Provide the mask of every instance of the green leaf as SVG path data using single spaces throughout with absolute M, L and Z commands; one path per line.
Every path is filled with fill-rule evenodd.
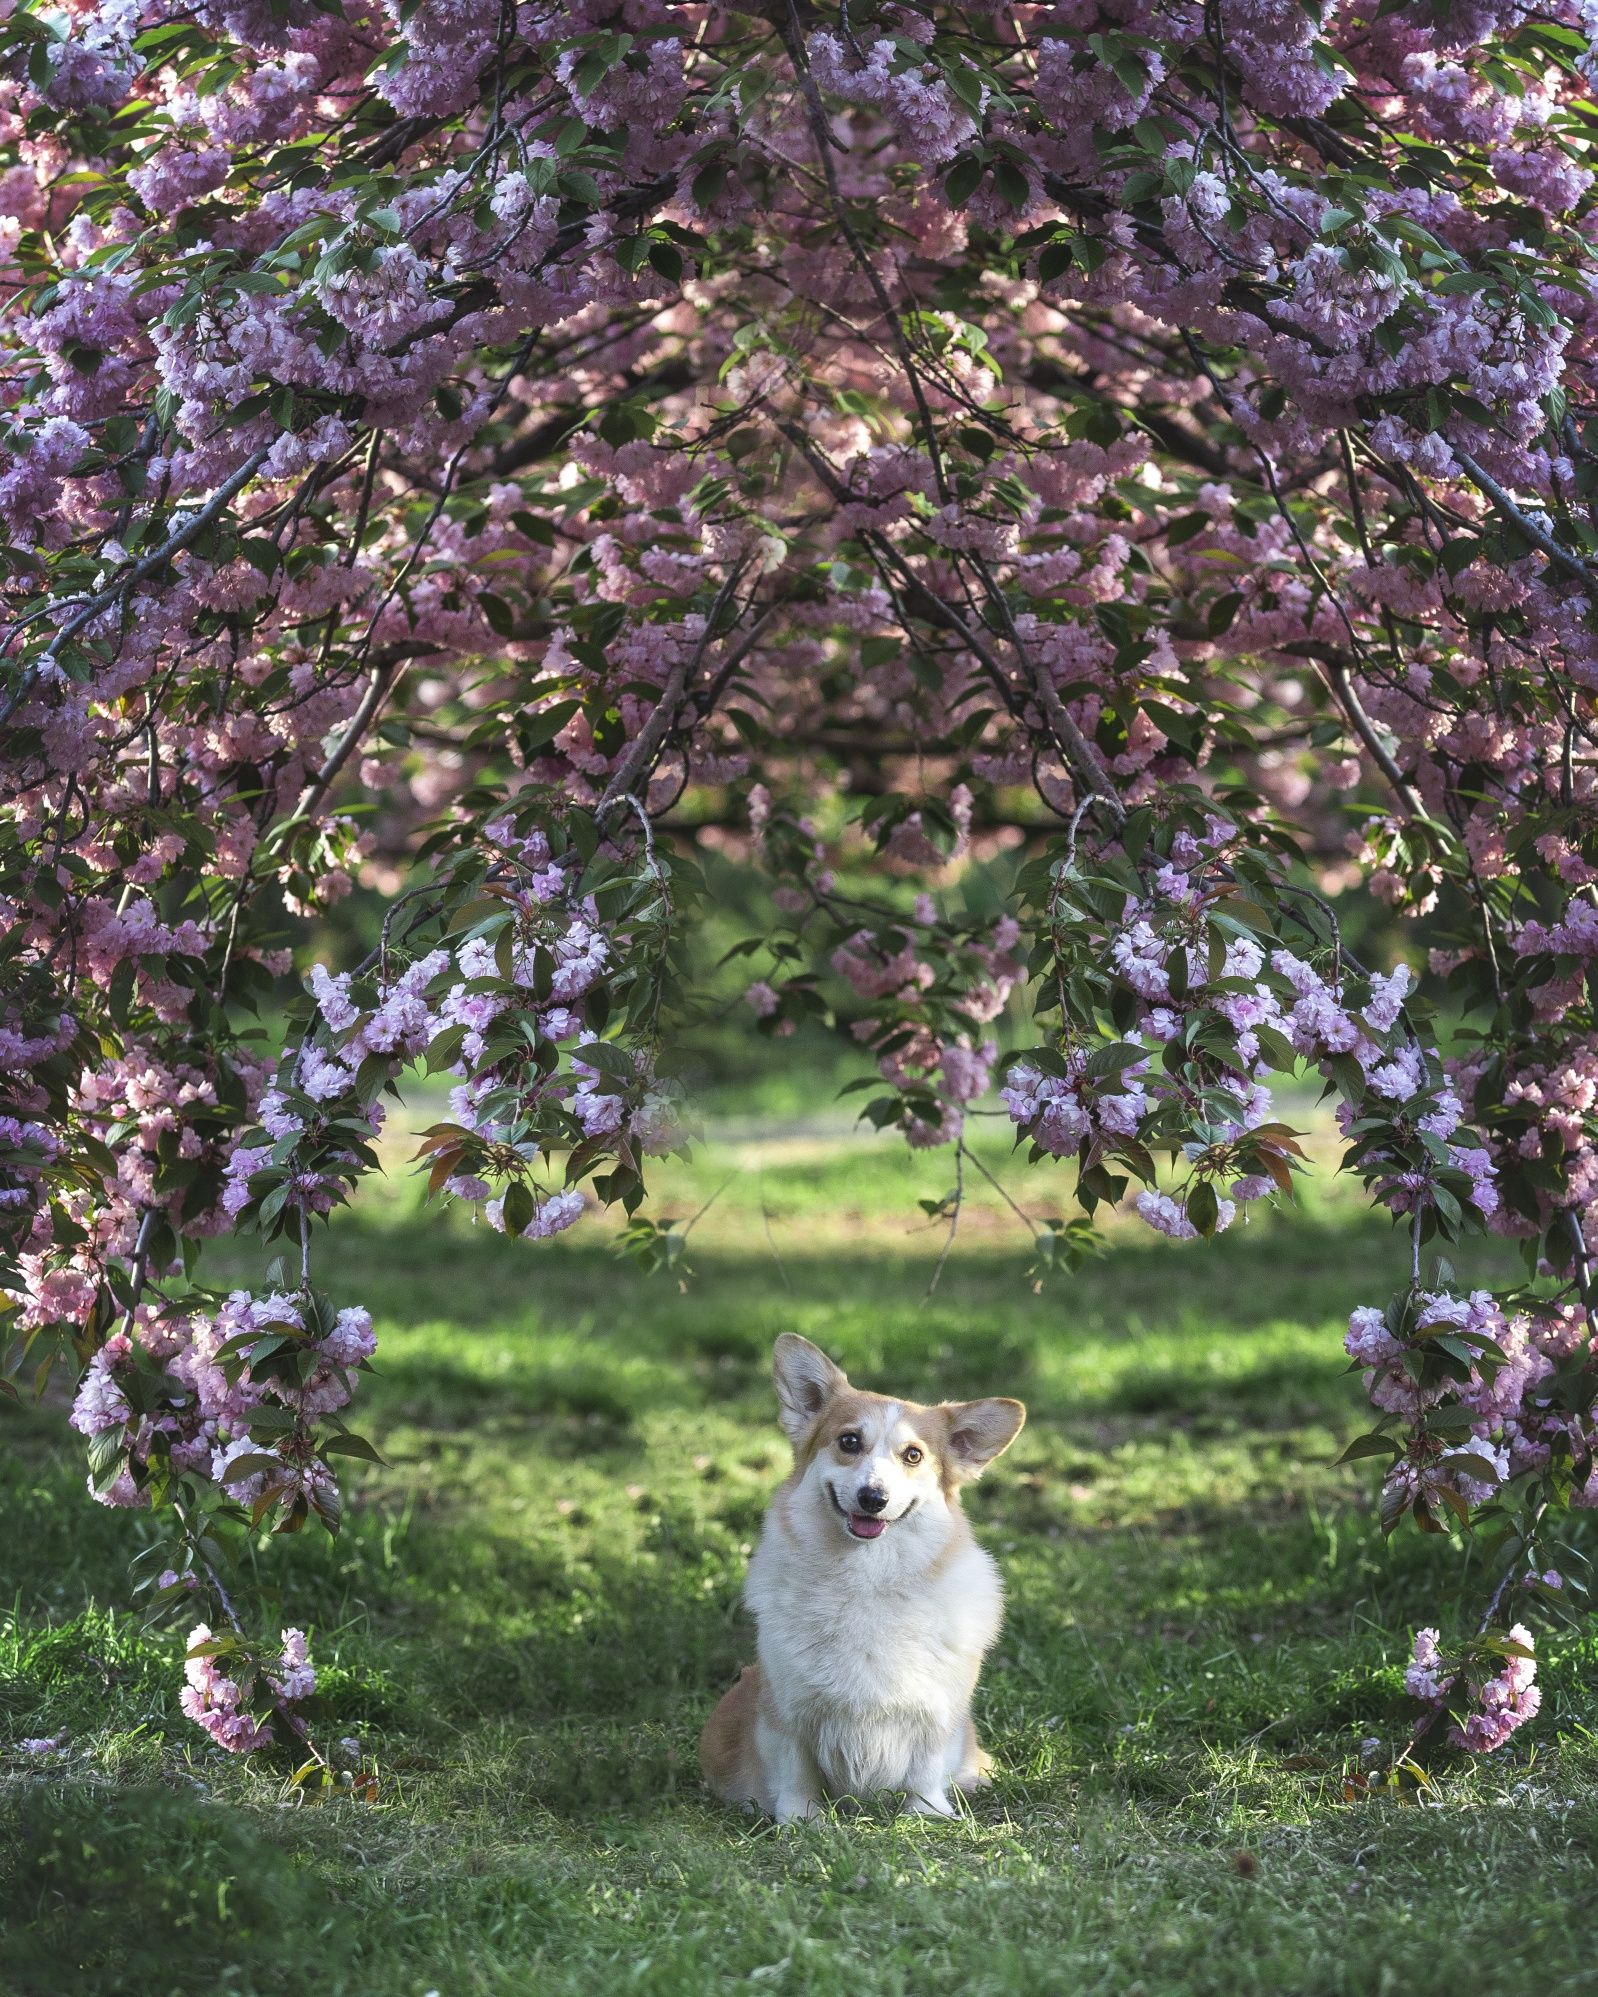
M 1149 1050 L 1137 1042 L 1115 1042 L 1097 1049 L 1089 1058 L 1085 1065 L 1085 1075 L 1090 1078 L 1118 1075 L 1127 1067 L 1140 1060 L 1148 1058 Z
M 1369 1432 L 1355 1439 L 1334 1461 L 1338 1465 L 1362 1459 L 1382 1455 L 1392 1458 L 1402 1454 L 1402 1446 L 1392 1438 L 1377 1432 Z
M 1209 1181 L 1200 1181 L 1191 1187 L 1186 1195 L 1185 1208 L 1187 1217 L 1201 1237 L 1210 1238 L 1215 1234 L 1219 1216 L 1217 1195 L 1214 1187 Z
M 515 626 L 515 617 L 510 607 L 497 595 L 484 591 L 477 594 L 476 602 L 490 628 L 498 636 L 510 638 Z
M 1031 197 L 1030 185 L 1024 172 L 1008 160 L 1001 159 L 995 162 L 992 170 L 995 183 L 1003 199 L 1016 211 L 1023 211 L 1027 206 Z
M 331 1436 L 323 1446 L 321 1453 L 325 1456 L 343 1454 L 386 1467 L 386 1460 L 369 1440 L 354 1433 L 346 1432 Z
M 536 1205 L 532 1192 L 524 1182 L 516 1181 L 508 1188 L 504 1198 L 502 1213 L 506 1235 L 520 1237 L 534 1218 Z
M 982 179 L 985 169 L 982 161 L 972 155 L 963 155 L 954 162 L 944 179 L 944 195 L 952 208 L 962 208 L 971 198 Z

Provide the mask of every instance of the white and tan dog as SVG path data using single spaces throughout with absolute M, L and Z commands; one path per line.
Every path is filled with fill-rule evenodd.
M 983 1657 L 998 1636 L 1003 1586 L 993 1560 L 975 1542 L 960 1504 L 960 1488 L 1013 1442 L 1025 1419 L 1025 1407 L 1013 1398 L 927 1406 L 857 1390 L 816 1345 L 790 1333 L 776 1341 L 773 1364 L 781 1422 L 794 1447 L 794 1468 L 773 1501 L 750 1567 L 745 1596 L 758 1624 L 758 1658 L 715 1708 L 700 1741 L 706 1783 L 724 1801 L 755 1805 L 781 1823 L 816 1815 L 823 1800 L 901 1790 L 918 1813 L 950 1818 L 949 1786 L 970 1792 L 984 1780 L 990 1762 L 978 1744 L 969 1708 Z

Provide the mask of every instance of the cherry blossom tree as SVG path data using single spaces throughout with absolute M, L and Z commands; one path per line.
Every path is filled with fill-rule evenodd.
M 648 1160 L 690 1139 L 671 1047 L 711 822 L 770 870 L 783 922 L 747 945 L 748 1005 L 765 1033 L 830 1021 L 873 1070 L 865 1117 L 974 1166 L 964 1121 L 994 1085 L 1028 1157 L 1079 1211 L 1038 1231 L 1039 1260 L 1069 1269 L 1108 1203 L 1177 1238 L 1214 1236 L 1250 1201 L 1289 1197 L 1302 1159 L 1271 1088 L 1304 1069 L 1333 1092 L 1348 1165 L 1404 1230 L 1388 1307 L 1353 1300 L 1348 1345 L 1375 1406 L 1384 1524 L 1505 1536 L 1503 1579 L 1456 1655 L 1423 1630 L 1410 1673 L 1422 1736 L 1488 1750 L 1536 1710 L 1526 1611 L 1571 1593 L 1540 1550 L 1559 1513 L 1595 1502 L 1598 1199 L 1598 397 L 1592 3 L 1065 0 L 1004 10 L 891 0 L 738 8 L 648 0 L 8 0 L 0 34 L 0 254 L 6 263 L 0 641 L 6 815 L 0 833 L 0 1240 L 16 1387 L 71 1370 L 93 1497 L 171 1522 L 156 1604 L 199 1603 L 184 1709 L 229 1748 L 295 1732 L 314 1676 L 300 1632 L 258 1637 L 228 1584 L 228 1540 L 339 1520 L 338 1456 L 371 1453 L 344 1415 L 376 1336 L 364 1307 L 313 1282 L 316 1226 L 358 1183 L 407 1069 L 447 1077 L 451 1110 L 423 1138 L 430 1191 L 536 1240 L 615 1204 L 640 1255 L 669 1262 L 678 1239 L 644 1209 Z M 388 894 L 380 943 L 354 968 L 296 977 L 308 923 L 361 877 Z M 957 911 L 947 871 L 998 818 L 1025 825 L 1032 848 L 997 922 Z M 1523 1244 L 1523 1288 L 1459 1296 L 1430 1252 L 1479 1225 Z M 1422 924 L 1397 967 L 1357 962 L 1332 906 L 1339 885 Z M 200 1246 L 237 1227 L 265 1238 L 258 1291 L 215 1294 Z M 999 1059 L 998 1016 L 1025 992 L 1036 1045 Z

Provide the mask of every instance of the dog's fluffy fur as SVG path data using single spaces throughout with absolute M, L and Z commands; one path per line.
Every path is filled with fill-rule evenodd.
M 745 1596 L 758 1624 L 758 1658 L 716 1707 L 701 1737 L 701 1762 L 708 1786 L 725 1801 L 755 1806 L 783 1823 L 817 1814 L 823 1800 L 902 1790 L 914 1810 L 951 1817 L 950 1785 L 968 1792 L 984 1781 L 989 1763 L 977 1740 L 969 1708 L 980 1667 L 1000 1628 L 1003 1590 L 994 1562 L 975 1542 L 961 1507 L 959 1490 L 1012 1442 L 1026 1417 L 1022 1403 L 1007 1398 L 928 1406 L 857 1390 L 819 1348 L 790 1333 L 777 1340 L 773 1364 L 781 1422 L 794 1446 L 794 1469 L 775 1496 L 750 1567 Z

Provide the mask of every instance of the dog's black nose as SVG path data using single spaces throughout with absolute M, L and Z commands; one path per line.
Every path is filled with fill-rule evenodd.
M 858 1491 L 856 1501 L 860 1510 L 869 1515 L 875 1516 L 884 1511 L 889 1501 L 888 1493 L 883 1487 L 875 1485 L 866 1485 Z

